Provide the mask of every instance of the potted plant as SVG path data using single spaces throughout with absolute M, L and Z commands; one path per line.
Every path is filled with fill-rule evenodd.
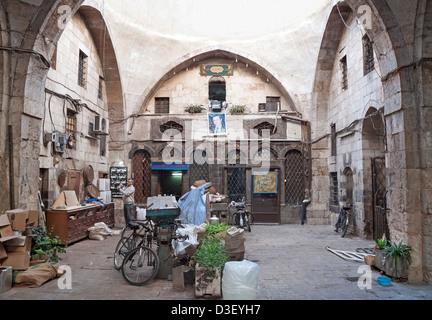
M 185 107 L 185 111 L 189 112 L 190 113 L 200 113 L 205 110 L 207 109 L 205 108 L 201 105 L 196 105 L 190 104 L 189 106 Z
M 411 253 L 413 249 L 409 246 L 401 243 L 403 242 L 396 243 L 392 243 L 388 242 L 386 238 L 382 237 L 384 238 L 375 240 L 376 244 L 375 258 L 374 265 L 379 269 L 385 272 L 389 276 L 397 278 L 407 278 L 407 272 L 409 263 L 411 263 Z
M 229 110 L 230 114 L 241 114 L 245 112 L 245 106 L 243 105 L 233 105 Z
M 195 269 L 195 295 L 198 297 L 207 295 L 215 297 L 221 296 L 221 276 L 225 263 L 229 261 L 224 245 L 221 237 L 212 236 L 201 239 L 203 240 L 192 258 L 196 264 Z
M 51 237 L 45 230 L 39 227 L 31 227 L 33 236 L 32 241 L 32 245 L 31 254 L 33 260 L 44 260 L 52 262 L 58 262 L 59 258 L 59 253 L 65 253 L 66 251 L 62 245 L 61 246 L 61 241 L 58 236 Z
M 397 278 L 407 278 L 408 266 L 412 261 L 411 257 L 412 247 L 411 247 L 400 242 L 398 243 L 393 243 L 385 247 L 382 251 L 385 257 L 385 273 L 390 276 Z

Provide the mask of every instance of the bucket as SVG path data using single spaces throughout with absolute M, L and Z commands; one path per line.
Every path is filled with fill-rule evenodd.
M 383 286 L 389 286 L 391 282 L 391 278 L 383 276 L 381 276 L 377 278 L 378 283 Z

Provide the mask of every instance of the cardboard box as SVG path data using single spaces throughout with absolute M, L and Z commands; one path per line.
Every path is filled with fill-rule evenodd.
M 30 210 L 28 213 L 27 226 L 32 226 L 36 227 L 38 226 L 39 212 L 40 211 L 36 211 Z
M 68 191 L 62 191 L 59 195 L 54 203 L 51 208 L 55 210 L 56 209 L 67 209 L 65 208 L 70 207 L 79 206 L 80 205 L 76 195 L 75 191 L 71 190 L 66 190 Z
M 2 242 L 0 242 L 0 262 L 3 259 L 7 258 L 7 253 L 5 248 Z
M 29 227 L 27 227 L 22 236 L 19 236 L 13 239 L 7 240 L 9 241 L 4 242 L 4 246 L 6 250 L 7 254 L 14 252 L 29 252 L 31 251 L 32 239 L 32 233 Z
M 3 266 L 7 266 L 12 267 L 12 270 L 25 270 L 29 268 L 30 264 L 30 252 L 9 252 L 7 258 L 3 260 L 2 260 L 0 265 Z
M 25 231 L 26 227 L 26 223 L 28 218 L 28 210 L 18 209 L 12 209 L 14 210 L 9 210 L 4 213 L 8 216 L 8 217 L 12 227 L 12 230 L 17 231 Z
M 7 215 L 3 214 L 4 215 L 0 215 L 0 238 L 11 237 L 15 236 L 14 235 L 13 232 L 9 219 Z

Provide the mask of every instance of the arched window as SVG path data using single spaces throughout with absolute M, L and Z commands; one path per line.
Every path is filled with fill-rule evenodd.
M 264 122 L 263 122 L 254 127 L 254 130 L 256 130 L 260 138 L 261 137 L 262 137 L 263 130 L 269 130 L 269 132 L 270 136 L 275 134 L 277 131 L 276 127 L 270 123 L 266 121 Z

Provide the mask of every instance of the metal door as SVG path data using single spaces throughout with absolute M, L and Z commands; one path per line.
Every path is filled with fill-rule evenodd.
M 386 179 L 385 158 L 383 157 L 372 158 L 372 181 L 373 203 L 372 205 L 373 209 L 373 235 L 374 239 L 381 238 L 385 234 L 387 239 L 390 239 L 390 237 L 387 219 L 387 213 L 388 213 L 386 197 L 387 193 L 386 186 Z

